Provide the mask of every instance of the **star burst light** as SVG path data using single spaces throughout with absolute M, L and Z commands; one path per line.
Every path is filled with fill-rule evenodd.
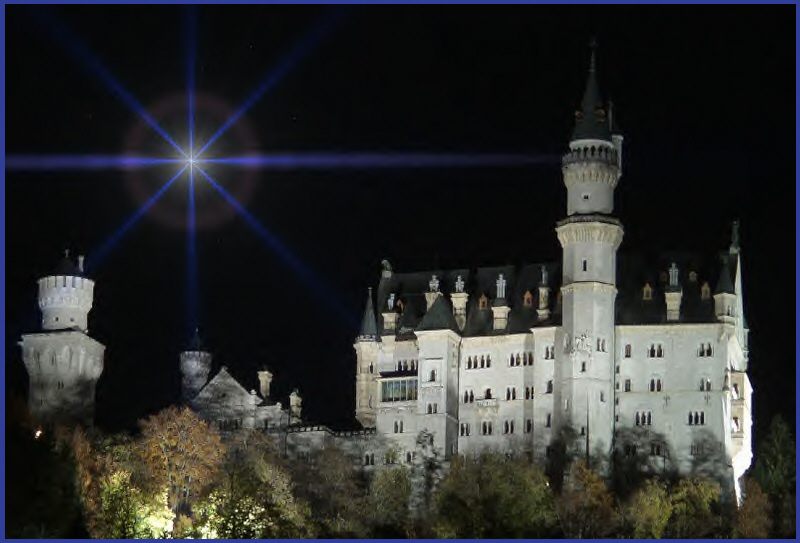
M 100 170 L 108 169 L 136 170 L 167 165 L 178 167 L 177 171 L 162 185 L 91 254 L 90 267 L 97 268 L 133 227 L 180 178 L 187 177 L 186 257 L 187 261 L 187 327 L 190 332 L 196 327 L 198 319 L 198 302 L 196 184 L 198 178 L 214 189 L 257 236 L 264 246 L 276 254 L 303 283 L 314 290 L 352 325 L 358 325 L 357 317 L 339 301 L 321 279 L 231 193 L 205 171 L 204 165 L 225 166 L 255 170 L 278 170 L 378 168 L 432 168 L 502 166 L 518 166 L 551 161 L 553 157 L 537 157 L 509 154 L 453 154 L 386 152 L 333 153 L 329 152 L 295 153 L 259 153 L 242 156 L 207 156 L 210 148 L 241 120 L 243 116 L 315 49 L 343 20 L 344 11 L 338 9 L 327 13 L 317 20 L 272 69 L 265 74 L 240 106 L 232 111 L 213 134 L 200 144 L 196 140 L 196 115 L 195 72 L 197 41 L 197 11 L 189 5 L 184 15 L 184 52 L 186 64 L 186 148 L 182 147 L 160 124 L 157 120 L 68 27 L 45 10 L 36 10 L 36 17 L 65 46 L 65 51 L 92 75 L 96 77 L 175 152 L 169 156 L 144 156 L 135 154 L 109 155 L 86 154 L 82 155 L 51 155 L 31 154 L 6 156 L 7 170 L 30 171 Z

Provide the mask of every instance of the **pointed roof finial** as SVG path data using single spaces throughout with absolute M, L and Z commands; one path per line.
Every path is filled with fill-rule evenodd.
M 590 63 L 589 70 L 590 73 L 595 73 L 596 69 L 596 53 L 597 43 L 596 39 L 593 35 L 590 40 L 589 44 L 591 51 Z
M 732 222 L 731 240 L 730 251 L 732 253 L 738 253 L 740 247 L 739 244 L 739 220 L 737 219 Z

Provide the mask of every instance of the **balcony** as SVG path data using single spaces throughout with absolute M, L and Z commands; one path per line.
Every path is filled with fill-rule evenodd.
M 494 398 L 489 399 L 480 399 L 475 401 L 477 407 L 482 408 L 492 407 L 496 408 L 498 405 L 498 400 Z

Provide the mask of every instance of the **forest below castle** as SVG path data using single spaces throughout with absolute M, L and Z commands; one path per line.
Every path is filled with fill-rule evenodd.
M 301 537 L 346 538 L 559 538 L 688 538 L 721 537 L 755 538 L 795 536 L 795 440 L 789 427 L 776 416 L 743 483 L 745 499 L 738 508 L 717 482 L 699 472 L 682 476 L 670 471 L 653 472 L 642 468 L 646 454 L 613 461 L 610 475 L 604 478 L 587 459 L 564 448 L 541 468 L 524 454 L 487 453 L 443 461 L 422 434 L 418 440 L 419 460 L 410 465 L 396 463 L 368 474 L 353 458 L 330 446 L 302 460 L 289 460 L 262 431 L 244 431 L 226 439 L 188 408 L 171 407 L 140 421 L 137 433 L 106 435 L 96 429 L 62 428 L 43 430 L 31 422 L 23 402 L 12 401 L 7 411 L 6 458 L 6 536 L 16 538 L 296 538 Z

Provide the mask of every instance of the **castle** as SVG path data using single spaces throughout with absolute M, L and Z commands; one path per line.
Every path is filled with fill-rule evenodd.
M 740 249 L 736 222 L 729 249 L 711 260 L 697 255 L 666 255 L 650 269 L 636 256 L 617 255 L 624 234 L 622 222 L 613 215 L 615 189 L 623 171 L 623 140 L 601 98 L 596 80 L 593 52 L 585 90 L 568 150 L 562 158 L 563 181 L 568 193 L 566 216 L 554 229 L 563 251 L 561 261 L 524 265 L 398 273 L 384 260 L 374 308 L 371 288 L 356 344 L 356 417 L 401 451 L 413 451 L 420 430 L 432 432 L 435 445 L 444 457 L 490 449 L 503 451 L 524 450 L 544 464 L 557 441 L 568 435 L 575 452 L 600 459 L 636 457 L 655 469 L 673 468 L 683 473 L 706 471 L 724 481 L 739 495 L 739 479 L 751 463 L 752 388 L 748 376 L 747 328 L 743 312 Z
M 356 417 L 366 430 L 344 433 L 302 423 L 300 394 L 293 393 L 286 408 L 270 399 L 271 372 L 258 372 L 260 391 L 247 390 L 223 367 L 210 378 L 212 357 L 197 336 L 180 356 L 183 400 L 225 433 L 244 428 L 260 428 L 282 440 L 285 451 L 301 457 L 331 441 L 351 453 L 366 467 L 416 461 L 421 432 L 442 459 L 488 450 L 523 451 L 543 464 L 566 435 L 574 452 L 600 459 L 619 457 L 639 458 L 654 469 L 670 467 L 684 473 L 706 471 L 724 481 L 739 496 L 739 479 L 751 463 L 752 388 L 748 376 L 747 327 L 743 313 L 740 247 L 735 223 L 730 247 L 715 258 L 681 254 L 665 255 L 651 266 L 636 255 L 617 255 L 624 235 L 622 222 L 613 215 L 615 190 L 623 169 L 622 136 L 616 132 L 611 112 L 601 99 L 595 75 L 593 52 L 586 88 L 561 170 L 568 197 L 566 215 L 554 228 L 563 251 L 561 262 L 540 262 L 518 267 L 506 266 L 398 273 L 385 260 L 375 295 L 370 290 L 356 343 Z M 94 283 L 84 276 L 81 258 L 77 265 L 67 258 L 54 274 L 38 280 L 43 332 L 24 335 L 20 344 L 30 379 L 29 404 L 32 415 L 40 421 L 68 420 L 92 423 L 95 384 L 103 369 L 103 346 L 88 335 L 87 316 L 91 307 Z

